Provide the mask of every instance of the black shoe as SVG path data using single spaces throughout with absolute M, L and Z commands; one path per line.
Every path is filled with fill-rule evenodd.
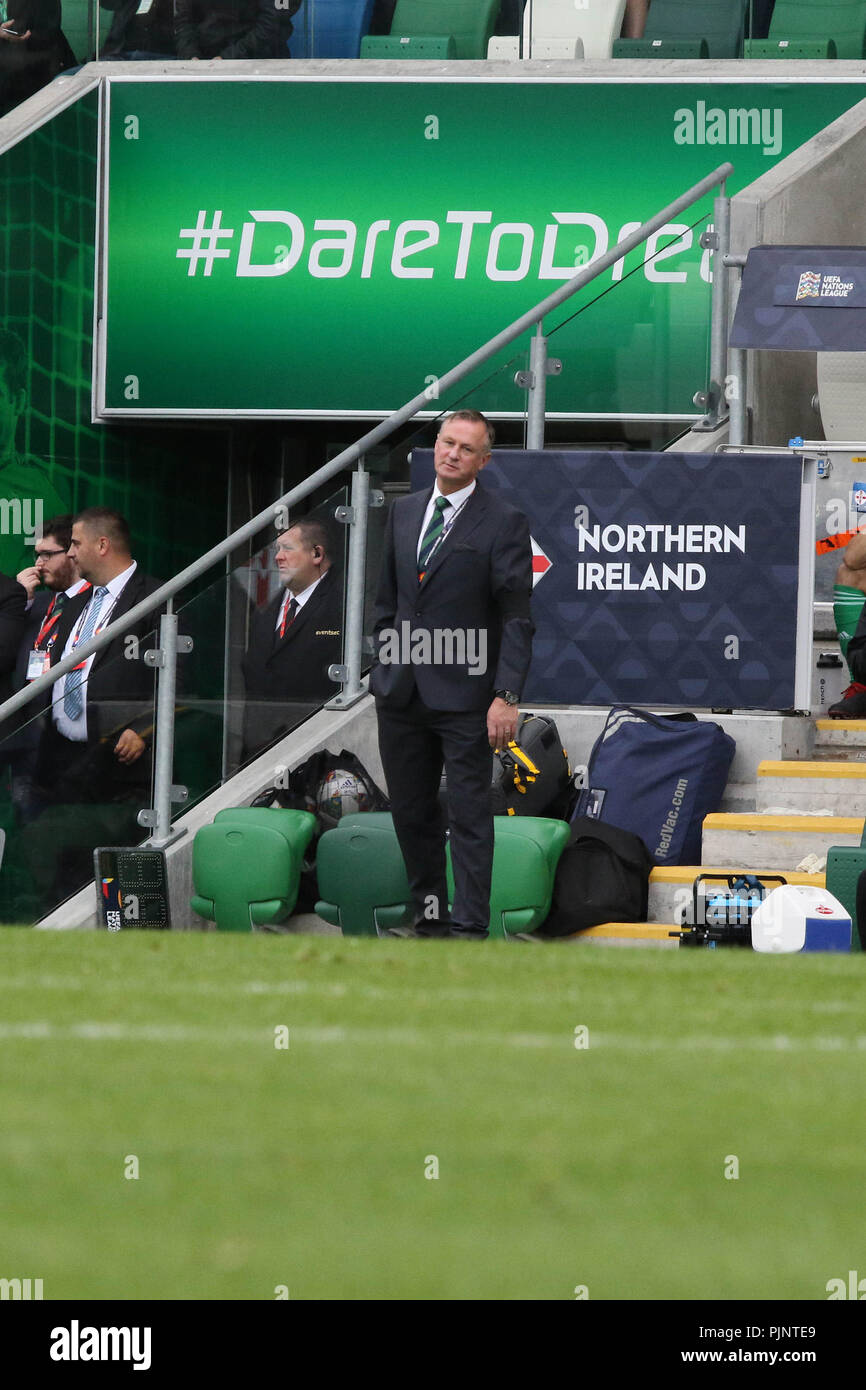
M 845 689 L 841 700 L 828 708 L 828 717 L 836 719 L 866 719 L 866 685 L 858 682 L 854 682 Z
M 440 919 L 421 919 L 414 924 L 414 935 L 419 938 L 426 939 L 447 939 L 451 932 L 451 924 Z

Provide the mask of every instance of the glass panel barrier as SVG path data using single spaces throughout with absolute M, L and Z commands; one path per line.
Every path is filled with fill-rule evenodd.
M 339 685 L 328 679 L 328 666 L 343 663 L 347 529 L 334 515 L 349 499 L 343 486 L 312 510 L 291 515 L 276 541 L 267 534 L 252 561 L 237 567 L 178 605 L 179 633 L 193 638 L 193 652 L 179 656 L 173 782 L 188 787 L 189 799 L 172 810 L 177 816 L 339 693 Z M 6 838 L 0 871 L 0 923 L 31 924 L 91 880 L 93 848 L 140 844 L 150 833 L 137 824 L 138 811 L 154 806 L 153 766 L 156 676 L 144 660 L 145 651 L 159 644 L 155 617 L 117 640 L 90 670 L 82 721 L 67 704 L 64 688 L 11 717 L 0 729 L 0 826 Z M 19 643 L 15 673 L 7 668 L 4 698 L 25 684 L 29 652 L 51 650 L 45 615 L 48 597 L 36 590 L 38 618 L 28 614 L 24 635 L 9 633 L 9 652 Z M 74 635 L 88 597 L 69 598 L 68 618 L 61 616 L 56 634 L 65 642 Z M 33 571 L 41 578 L 58 562 L 53 553 Z M 289 607 L 293 589 L 304 600 L 296 614 Z M 22 583 L 31 581 L 30 572 L 20 571 Z
M 707 390 L 710 378 L 712 253 L 700 247 L 701 232 L 712 227 L 712 198 L 707 199 L 655 234 L 552 313 L 545 325 L 550 356 L 558 356 L 559 334 L 570 324 L 570 344 L 575 343 L 575 320 L 584 348 L 581 362 L 563 354 L 563 376 L 575 383 L 569 404 L 574 413 L 594 415 L 598 406 L 612 397 L 623 420 L 607 417 L 599 409 L 594 429 L 616 439 L 620 430 L 628 446 L 661 449 L 689 428 L 701 412 L 687 396 Z M 673 276 L 685 292 L 670 293 Z M 621 235 L 635 230 L 629 225 Z
M 336 519 L 336 510 L 348 503 L 349 493 L 344 486 L 308 513 L 292 513 L 278 537 L 264 536 L 252 559 L 211 583 L 204 591 L 178 606 L 179 633 L 193 638 L 193 652 L 179 657 L 174 780 L 189 789 L 189 800 L 172 809 L 175 817 L 234 774 L 240 766 L 259 755 L 339 693 L 340 685 L 328 679 L 328 668 L 343 661 L 346 568 L 348 528 Z M 295 613 L 288 611 L 295 591 L 304 601 Z
M 0 873 L 0 920 L 5 924 L 32 924 L 93 878 L 93 848 L 139 844 L 148 833 L 137 824 L 137 811 L 151 804 L 151 768 L 153 748 L 154 673 L 143 661 L 145 651 L 156 645 L 156 633 L 138 628 L 131 638 L 113 645 L 91 668 L 81 714 L 59 694 L 38 703 L 38 713 L 27 707 L 0 727 L 0 821 L 6 837 Z M 32 649 L 35 639 L 32 627 L 23 644 Z M 87 599 L 69 601 L 80 612 Z M 77 673 L 56 684 L 64 688 Z

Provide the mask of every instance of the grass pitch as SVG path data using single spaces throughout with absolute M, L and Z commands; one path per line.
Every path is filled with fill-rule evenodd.
M 156 933 L 48 933 L 5 928 L 0 935 L 0 1277 L 43 1278 L 45 1299 L 272 1299 L 285 1287 L 292 1299 L 571 1299 L 582 1285 L 591 1299 L 826 1299 L 826 1281 L 866 1267 L 866 1224 L 861 1197 L 866 1130 L 866 957 L 761 957 L 746 951 L 651 951 L 583 947 Z

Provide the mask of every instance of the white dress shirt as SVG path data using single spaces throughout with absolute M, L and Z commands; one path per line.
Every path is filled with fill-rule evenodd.
M 64 709 L 64 699 L 67 676 L 54 683 L 52 695 L 52 717 L 59 732 L 71 741 L 84 742 L 87 738 L 87 701 L 85 688 L 82 715 L 77 719 L 71 720 Z M 104 597 L 100 611 L 97 633 L 105 627 L 120 596 L 137 568 L 137 562 L 133 561 L 131 565 L 107 584 L 108 594 Z M 64 658 L 74 651 L 79 634 L 86 620 L 89 604 L 84 607 L 68 638 L 62 654 Z M 71 674 L 76 682 L 80 680 L 85 687 L 94 658 L 95 653 L 86 660 L 83 672 L 75 670 Z M 100 585 L 94 584 L 94 591 Z
M 457 514 L 468 500 L 477 485 L 474 479 L 469 485 L 457 491 L 447 494 L 447 499 L 450 505 L 443 513 L 443 543 L 456 519 Z M 416 555 L 420 555 L 421 541 L 426 532 L 434 512 L 437 499 L 445 495 L 440 492 L 437 480 L 423 517 L 418 539 Z

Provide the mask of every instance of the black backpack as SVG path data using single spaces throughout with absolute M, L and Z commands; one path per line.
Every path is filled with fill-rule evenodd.
M 582 815 L 572 822 L 569 840 L 562 853 L 556 873 L 550 914 L 535 934 L 542 936 L 560 937 L 609 922 L 644 922 L 647 917 L 649 876 L 654 863 L 640 836 Z
M 555 723 L 549 716 L 521 713 L 515 738 L 505 749 L 497 749 L 495 754 L 492 794 L 494 815 L 522 815 L 540 817 L 564 818 L 574 797 L 574 787 L 568 759 Z

